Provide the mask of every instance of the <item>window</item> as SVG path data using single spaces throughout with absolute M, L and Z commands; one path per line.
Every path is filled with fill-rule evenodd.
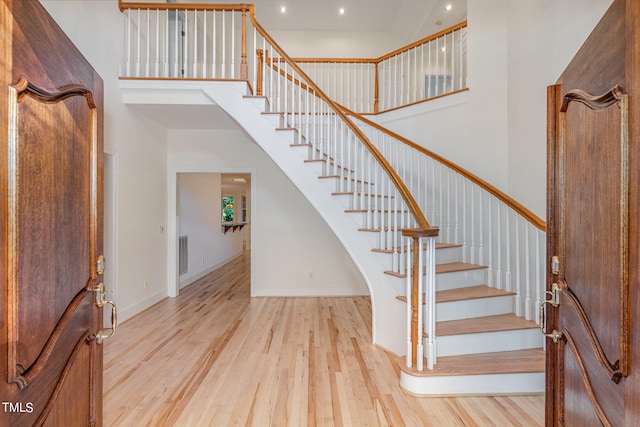
M 234 222 L 234 210 L 235 206 L 234 201 L 234 196 L 222 196 L 222 222 Z

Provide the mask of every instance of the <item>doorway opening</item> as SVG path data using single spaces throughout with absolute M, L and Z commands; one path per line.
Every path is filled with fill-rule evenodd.
M 168 277 L 175 277 L 175 282 L 169 284 L 169 296 L 176 296 L 182 289 L 227 263 L 251 248 L 252 173 L 245 171 L 177 171 L 175 175 L 175 198 L 170 196 L 175 202 L 175 214 L 169 218 L 175 220 L 169 227 L 175 227 L 175 234 L 170 234 L 169 251 L 170 258 L 175 260 L 172 271 Z

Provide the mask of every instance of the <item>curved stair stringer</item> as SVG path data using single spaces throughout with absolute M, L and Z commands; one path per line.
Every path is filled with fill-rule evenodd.
M 213 85 L 203 85 L 203 91 L 219 106 L 242 127 L 247 134 L 262 148 L 312 205 L 328 225 L 342 244 L 365 279 L 370 292 L 372 311 L 372 338 L 374 343 L 399 355 L 404 354 L 406 346 L 406 335 L 398 332 L 406 329 L 406 306 L 395 298 L 399 294 L 404 294 L 404 282 L 384 273 L 384 255 L 373 252 L 371 244 L 358 229 L 357 223 L 344 212 L 344 207 L 321 181 L 311 167 L 303 162 L 299 154 L 292 150 L 289 143 L 261 113 L 259 109 L 254 107 L 243 99 L 244 94 L 238 91 L 238 86 L 233 84 L 227 85 L 219 83 Z

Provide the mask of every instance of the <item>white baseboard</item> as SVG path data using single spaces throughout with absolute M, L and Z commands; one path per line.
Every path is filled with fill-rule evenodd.
M 125 321 L 130 318 L 138 314 L 148 308 L 154 305 L 167 297 L 166 289 L 149 296 L 141 301 L 126 308 L 118 311 L 118 318 L 120 323 Z
M 360 296 L 368 296 L 370 291 L 366 288 L 345 286 L 340 288 L 330 287 L 332 288 L 291 288 L 257 289 L 258 290 L 252 289 L 252 297 L 315 297 Z
M 192 284 L 201 278 L 207 275 L 231 261 L 233 259 L 241 255 L 244 252 L 241 250 L 222 261 L 210 266 L 205 269 L 195 273 L 190 274 L 180 277 L 179 283 L 180 289 L 182 289 Z

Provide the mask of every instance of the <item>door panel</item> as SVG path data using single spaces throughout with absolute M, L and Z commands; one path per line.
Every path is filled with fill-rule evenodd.
M 33 425 L 72 426 L 102 425 L 102 346 L 98 343 L 102 325 L 102 310 L 97 303 L 101 297 L 95 290 L 102 281 L 102 273 L 98 271 L 97 260 L 102 250 L 102 82 L 100 78 L 37 1 L 0 0 L 0 20 L 2 32 L 11 43 L 4 43 L 3 60 L 0 64 L 0 128 L 3 145 L 0 155 L 0 214 L 6 220 L 0 222 L 0 248 L 4 261 L 0 268 L 0 307 L 3 325 L 0 343 L 0 399 L 4 402 L 0 408 L 0 426 L 29 426 Z
M 547 301 L 543 304 L 543 329 L 547 336 L 547 397 L 546 424 L 550 426 L 637 426 L 640 401 L 640 379 L 636 370 L 640 360 L 638 286 L 639 233 L 638 194 L 639 130 L 636 69 L 640 58 L 640 39 L 637 28 L 640 11 L 635 1 L 615 0 L 610 8 L 555 85 L 548 89 L 548 254 L 549 260 Z
M 623 388 L 616 386 L 622 376 L 628 375 L 630 337 L 629 332 L 629 301 L 627 228 L 628 224 L 628 171 L 627 96 L 617 87 L 605 94 L 595 96 L 579 91 L 571 91 L 564 95 L 559 113 L 559 144 L 556 153 L 556 200 L 559 206 L 557 215 L 557 253 L 560 267 L 553 278 L 560 291 L 556 328 L 562 335 L 561 339 L 564 343 L 557 355 L 557 362 L 565 367 L 556 380 L 556 387 L 563 391 L 554 404 L 568 425 L 582 425 L 573 423 L 594 412 L 603 425 L 620 425 L 620 417 L 624 410 Z

